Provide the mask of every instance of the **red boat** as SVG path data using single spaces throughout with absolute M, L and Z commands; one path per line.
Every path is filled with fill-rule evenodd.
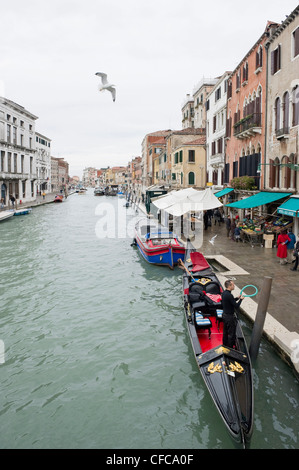
M 63 195 L 56 195 L 54 199 L 55 204 L 56 203 L 63 202 Z

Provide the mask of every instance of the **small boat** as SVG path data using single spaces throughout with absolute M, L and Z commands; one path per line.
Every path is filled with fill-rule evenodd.
M 183 261 L 185 256 L 185 247 L 177 238 L 175 234 L 156 222 L 148 220 L 140 220 L 135 227 L 135 237 L 133 241 L 133 245 L 137 246 L 145 260 L 152 264 L 159 265 L 164 265 L 173 269 L 180 259 Z
M 14 211 L 8 210 L 4 210 L 6 211 L 1 211 L 0 214 L 0 221 L 3 221 L 13 216 L 14 215 Z
M 58 203 L 64 202 L 63 201 L 63 195 L 56 195 L 53 202 Z
M 105 194 L 105 190 L 102 188 L 95 188 L 94 193 L 95 196 L 104 196 Z
M 82 188 L 81 187 L 78 191 L 78 194 L 86 194 L 87 190 L 88 189 Z
M 28 214 L 32 212 L 32 208 L 21 208 L 23 209 L 18 209 L 14 211 L 14 216 L 24 215 Z
M 232 438 L 244 448 L 248 447 L 253 429 L 253 386 L 251 362 L 246 343 L 239 320 L 237 318 L 236 343 L 236 348 L 232 349 L 222 344 L 223 329 L 221 295 L 223 289 L 216 275 L 207 261 L 201 253 L 187 250 L 185 263 L 180 263 L 184 270 L 183 279 L 184 308 L 187 327 L 197 364 L 206 386 Z
M 125 194 L 121 191 L 120 190 L 117 194 L 118 197 L 120 198 L 124 198 L 125 196 Z

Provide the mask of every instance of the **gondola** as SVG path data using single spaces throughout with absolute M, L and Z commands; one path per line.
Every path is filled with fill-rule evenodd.
M 221 294 L 223 289 L 215 273 L 202 254 L 195 251 L 187 250 L 185 263 L 180 263 L 183 270 L 183 285 L 184 307 L 186 321 L 189 335 L 198 367 L 207 388 L 228 430 L 234 441 L 244 448 L 248 448 L 253 429 L 253 386 L 251 362 L 246 343 L 239 320 L 237 318 L 236 343 L 236 348 L 232 349 L 222 344 L 223 331 Z
M 175 234 L 159 224 L 149 219 L 141 219 L 135 226 L 135 235 L 132 246 L 133 245 L 137 246 L 144 259 L 151 264 L 167 266 L 172 269 L 178 263 L 179 259 L 184 260 L 185 256 L 185 247 L 177 238 Z

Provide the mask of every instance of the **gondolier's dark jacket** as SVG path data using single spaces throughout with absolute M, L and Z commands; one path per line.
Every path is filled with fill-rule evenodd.
M 232 315 L 233 317 L 235 309 L 238 309 L 242 301 L 242 299 L 238 299 L 234 298 L 230 290 L 225 290 L 222 294 L 222 300 L 223 314 L 226 315 Z

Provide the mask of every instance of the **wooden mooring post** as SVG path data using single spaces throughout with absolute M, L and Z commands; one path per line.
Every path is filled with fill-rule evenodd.
M 250 356 L 252 360 L 256 360 L 258 353 L 261 339 L 265 320 L 268 307 L 271 290 L 272 282 L 272 277 L 265 277 L 264 280 L 258 305 L 254 324 L 251 339 L 249 351 Z

